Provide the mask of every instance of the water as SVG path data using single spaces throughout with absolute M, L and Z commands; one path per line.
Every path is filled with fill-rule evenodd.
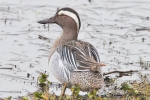
M 45 18 L 49 18 L 54 15 L 58 7 L 59 8 L 65 7 L 67 6 L 75 9 L 79 13 L 81 20 L 81 28 L 79 36 L 79 39 L 85 41 L 89 42 L 95 46 L 99 53 L 101 61 L 107 65 L 106 67 L 103 67 L 103 72 L 108 72 L 117 70 L 121 71 L 136 70 L 144 74 L 149 72 L 142 71 L 141 67 L 139 63 L 141 58 L 144 61 L 149 61 L 150 57 L 150 32 L 146 30 L 147 31 L 136 31 L 136 29 L 141 28 L 150 28 L 150 23 L 149 19 L 150 15 L 149 9 L 150 9 L 150 0 L 106 0 L 91 0 L 91 3 L 87 0 L 60 0 L 31 0 L 1 0 L 0 3 L 0 81 L 0 97 L 13 96 L 21 96 L 26 94 L 37 90 L 37 86 L 36 84 L 39 73 L 46 71 L 49 76 L 49 80 L 52 82 L 58 82 L 52 75 L 48 67 L 48 59 L 49 51 L 53 42 L 56 38 L 60 36 L 62 29 L 57 25 L 50 25 L 48 30 L 48 25 L 42 25 L 37 23 L 37 21 Z M 125 82 L 123 81 L 139 79 L 138 75 L 133 75 L 131 76 L 126 76 L 118 79 L 118 81 Z M 39 36 L 45 37 L 48 39 L 40 39 Z M 116 77 L 116 74 L 113 74 L 112 77 Z M 31 75 L 27 78 L 28 73 Z

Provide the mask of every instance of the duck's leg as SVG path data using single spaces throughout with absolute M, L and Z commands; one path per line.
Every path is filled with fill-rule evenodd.
M 63 83 L 63 87 L 61 95 L 64 96 L 66 90 L 67 84 L 66 82 L 64 85 Z
M 59 100 L 62 100 L 62 96 L 66 95 L 65 94 L 65 92 L 67 85 L 67 83 L 66 83 L 64 84 L 63 85 L 63 86 L 60 97 L 59 96 Z

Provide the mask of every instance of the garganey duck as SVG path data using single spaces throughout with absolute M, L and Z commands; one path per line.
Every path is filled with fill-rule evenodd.
M 78 38 L 79 30 L 81 26 L 80 18 L 79 17 L 78 13 L 74 10 L 70 8 L 66 7 L 66 8 L 59 9 L 53 17 L 44 20 L 38 21 L 38 23 L 43 24 L 55 23 L 59 25 L 63 30 L 62 34 L 54 43 L 51 49 L 49 59 L 49 67 L 52 73 L 56 78 L 58 80 L 63 84 L 66 84 L 66 87 L 70 88 L 71 86 L 75 85 L 79 85 L 80 89 L 83 91 L 89 91 L 92 89 L 98 89 L 102 88 L 104 84 L 103 77 L 101 70 L 101 67 L 106 65 L 101 63 L 100 64 L 100 59 L 97 51 L 94 46 L 87 42 L 82 41 L 77 39 Z

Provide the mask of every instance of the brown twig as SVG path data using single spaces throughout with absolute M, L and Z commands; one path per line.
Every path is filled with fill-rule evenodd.
M 14 68 L 1 68 L 0 66 L 0 69 L 7 69 L 12 70 Z
M 114 73 L 118 73 L 123 74 L 128 73 L 139 72 L 137 70 L 133 70 L 135 71 L 131 70 L 129 71 L 114 71 L 102 74 L 105 75 L 103 76 Z
M 150 30 L 150 28 L 137 28 L 136 31 L 141 31 Z

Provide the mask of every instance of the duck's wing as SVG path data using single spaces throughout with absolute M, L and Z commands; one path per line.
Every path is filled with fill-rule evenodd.
M 78 41 L 83 47 L 86 53 L 86 55 L 88 55 L 97 62 L 101 63 L 100 62 L 100 58 L 98 52 L 94 46 L 87 42 L 82 41 L 78 40 Z
M 70 41 L 72 42 L 68 42 L 64 44 L 59 47 L 58 47 L 57 51 L 60 55 L 61 59 L 65 62 L 66 62 L 71 65 L 71 69 L 75 71 L 86 71 L 88 70 L 99 71 L 101 66 L 104 66 L 98 62 L 100 62 L 100 61 L 98 53 L 96 49 L 90 44 L 86 42 L 78 41 Z

